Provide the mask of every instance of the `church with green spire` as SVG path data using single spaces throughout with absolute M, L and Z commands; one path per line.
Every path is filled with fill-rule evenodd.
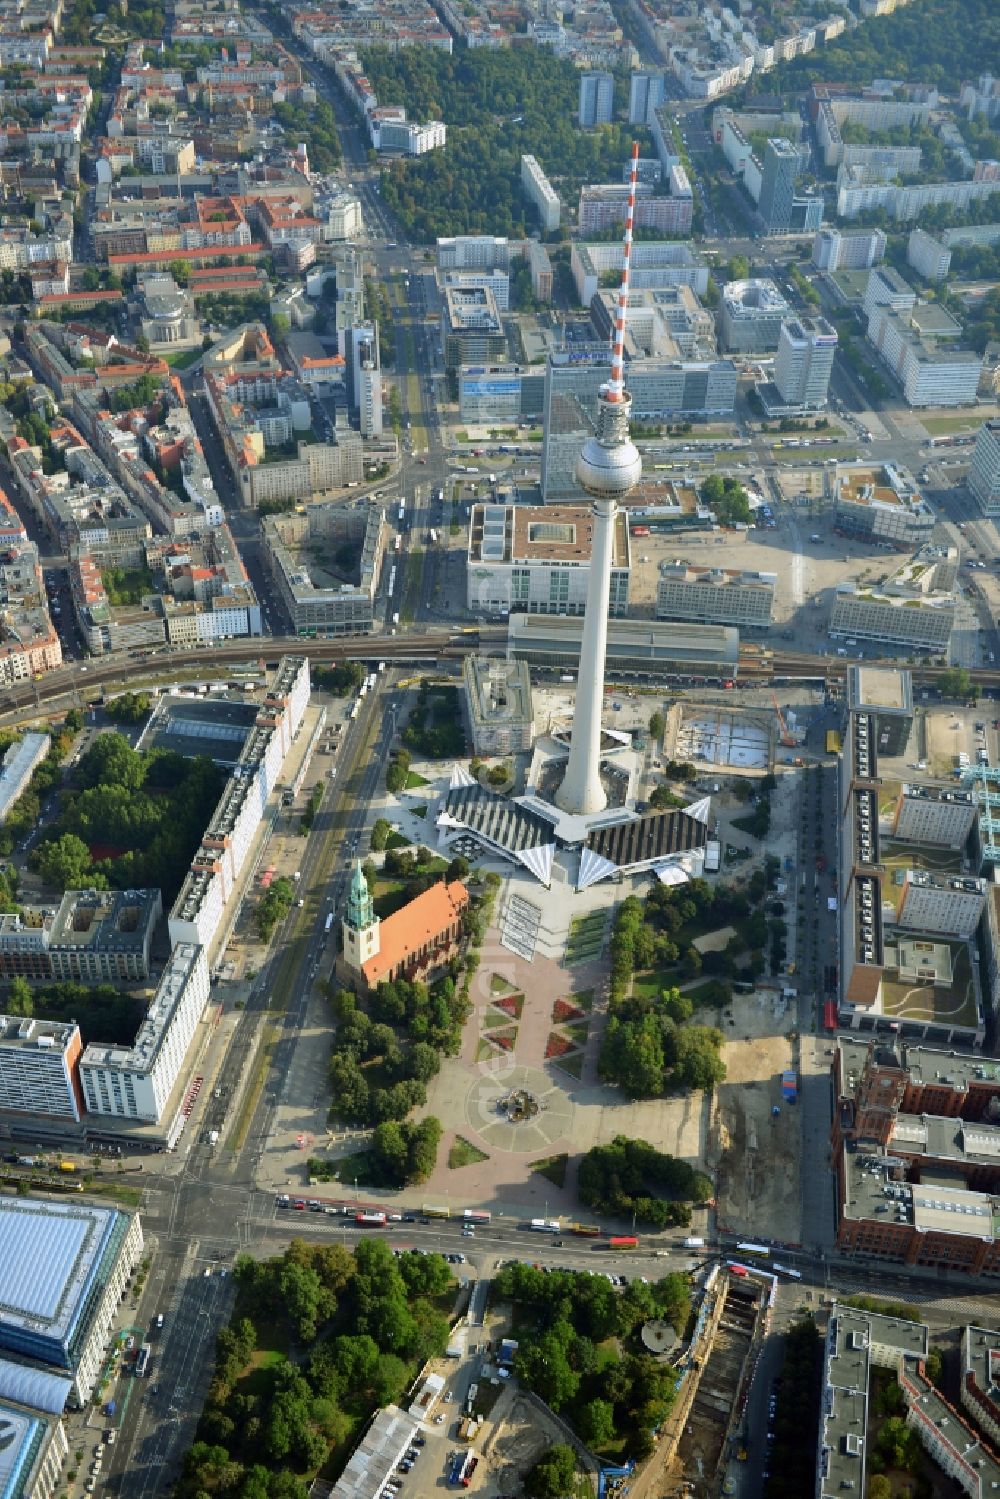
M 360 860 L 357 860 L 351 879 L 342 927 L 344 961 L 353 971 L 363 971 L 365 963 L 377 955 L 380 949 L 380 922 L 375 913 L 372 896 Z
M 445 970 L 461 947 L 463 917 L 471 899 L 463 882 L 439 880 L 382 921 L 375 912 L 373 900 L 361 861 L 356 861 L 351 877 L 342 922 L 342 952 L 337 960 L 337 973 L 341 981 L 362 992 L 372 991 L 380 983 L 402 978 L 427 982 Z

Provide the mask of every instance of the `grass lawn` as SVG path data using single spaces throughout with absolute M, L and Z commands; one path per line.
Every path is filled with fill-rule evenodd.
M 569 998 L 571 1003 L 588 1013 L 593 1009 L 594 990 L 591 988 L 586 989 L 574 992 Z
M 489 1040 L 484 1037 L 478 1043 L 475 1057 L 475 1061 L 479 1062 L 496 1055 L 496 1049 Z
M 579 946 L 571 948 L 568 945 L 563 959 L 567 966 L 574 967 L 596 960 L 600 957 L 602 950 L 602 944 L 596 944 L 592 946 Z
M 568 1074 L 577 1080 L 581 1080 L 584 1062 L 584 1052 L 578 1052 L 569 1054 L 563 1057 L 552 1059 L 552 1064 Z
M 530 1164 L 531 1171 L 542 1176 L 556 1187 L 560 1188 L 564 1187 L 569 1155 L 564 1153 L 541 1159 Z
M 189 367 L 202 357 L 203 351 L 198 347 L 171 355 L 159 356 L 164 358 L 164 362 L 172 368 L 182 370 Z
M 505 1029 L 510 1023 L 510 1017 L 502 1012 L 487 1012 L 482 1025 L 482 1029 L 484 1033 L 489 1033 Z
M 513 989 L 513 985 L 500 974 L 495 973 L 491 975 L 490 984 L 490 990 L 491 994 L 500 995 L 508 993 Z
M 676 974 L 665 970 L 656 970 L 637 975 L 633 978 L 632 991 L 636 997 L 650 999 L 658 998 L 662 990 L 674 987 L 676 982 Z
M 409 838 L 394 830 L 388 834 L 386 841 L 386 851 L 411 846 Z
M 922 416 L 920 422 L 930 436 L 944 436 L 964 431 L 975 431 L 982 424 L 983 416 L 979 411 L 965 413 L 960 415 Z
M 412 770 L 407 773 L 404 790 L 413 790 L 418 789 L 429 784 L 429 779 Z
M 463 1137 L 457 1136 L 450 1149 L 447 1162 L 449 1169 L 459 1169 L 464 1166 L 477 1164 L 489 1159 L 488 1154 Z
M 582 1046 L 586 1043 L 589 1032 L 589 1023 L 585 1020 L 580 1020 L 565 1024 L 562 1028 L 578 1045 Z
M 142 1199 L 142 1190 L 113 1180 L 104 1180 L 85 1185 L 84 1190 L 86 1195 L 110 1198 L 124 1206 L 138 1209 L 141 1205 Z

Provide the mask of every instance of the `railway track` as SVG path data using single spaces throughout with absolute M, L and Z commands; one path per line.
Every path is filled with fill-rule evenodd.
M 207 676 L 219 676 L 225 668 L 252 663 L 275 664 L 283 654 L 300 654 L 321 665 L 353 660 L 375 662 L 382 660 L 416 664 L 441 660 L 458 660 L 485 647 L 505 646 L 507 630 L 503 626 L 414 633 L 392 638 L 363 636 L 320 640 L 283 637 L 237 641 L 210 648 L 179 651 L 169 655 L 88 662 L 87 672 L 63 670 L 10 690 L 0 704 L 0 720 L 45 712 L 45 706 L 74 695 L 84 702 L 92 700 L 108 685 L 144 686 L 205 670 Z M 741 647 L 736 685 L 764 685 L 784 681 L 838 683 L 844 680 L 850 660 L 750 646 Z M 1000 690 L 1000 667 L 970 669 L 970 679 L 981 691 Z M 919 663 L 910 667 L 915 685 L 934 687 L 947 667 Z M 696 684 L 706 678 L 689 670 L 682 674 Z M 680 674 L 664 672 L 664 680 Z

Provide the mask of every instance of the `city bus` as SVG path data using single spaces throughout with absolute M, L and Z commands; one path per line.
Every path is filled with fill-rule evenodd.
M 135 1374 L 140 1377 L 147 1374 L 151 1355 L 151 1347 L 147 1344 L 143 1344 L 140 1349 L 136 1358 L 135 1367 Z

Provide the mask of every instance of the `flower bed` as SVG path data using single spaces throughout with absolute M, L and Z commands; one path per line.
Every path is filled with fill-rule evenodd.
M 516 1043 L 517 1031 L 517 1026 L 511 1026 L 504 1029 L 490 1032 L 488 1036 L 489 1041 L 505 1052 L 512 1052 Z
M 500 1010 L 513 1019 L 520 1019 L 523 1007 L 524 997 L 523 993 L 513 993 L 492 1001 L 493 1006 Z
M 565 998 L 560 998 L 555 1001 L 552 1011 L 552 1020 L 558 1024 L 582 1018 L 584 1011 Z
M 575 1048 L 566 1036 L 554 1030 L 549 1033 L 544 1054 L 546 1059 L 553 1059 L 562 1057 Z

